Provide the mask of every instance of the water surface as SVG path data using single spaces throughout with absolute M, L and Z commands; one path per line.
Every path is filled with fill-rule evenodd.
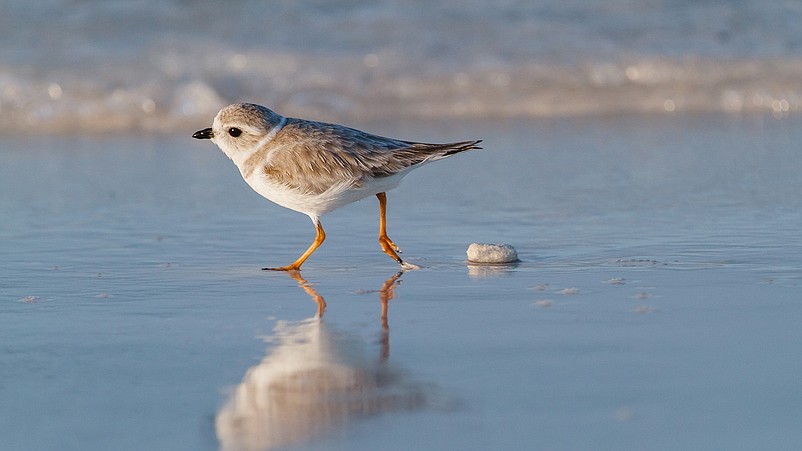
M 182 136 L 4 137 L 0 143 L 0 382 L 0 433 L 8 449 L 203 449 L 283 446 L 292 449 L 535 449 L 645 448 L 654 449 L 795 449 L 802 441 L 798 426 L 802 403 L 798 354 L 802 249 L 800 123 L 793 118 L 686 116 L 670 119 L 624 117 L 505 121 L 353 123 L 384 134 L 422 140 L 485 138 L 485 148 L 413 171 L 399 189 L 389 193 L 389 235 L 422 270 L 401 273 L 376 243 L 378 203 L 369 198 L 322 218 L 329 239 L 306 263 L 300 280 L 259 268 L 292 262 L 314 237 L 307 217 L 271 204 L 249 190 L 232 164 L 213 145 Z M 469 242 L 505 242 L 516 246 L 522 261 L 510 267 L 470 267 L 464 260 Z M 264 407 L 279 394 L 283 402 L 276 416 Z

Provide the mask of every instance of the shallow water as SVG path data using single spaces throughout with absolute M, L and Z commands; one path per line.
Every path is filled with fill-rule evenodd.
M 653 449 L 795 449 L 802 441 L 798 423 L 802 410 L 799 315 L 802 272 L 802 159 L 799 120 L 688 115 L 665 119 L 622 117 L 526 121 L 358 123 L 352 125 L 407 139 L 434 140 L 483 138 L 485 148 L 419 169 L 389 194 L 389 235 L 422 270 L 402 273 L 376 244 L 377 202 L 367 199 L 322 218 L 329 238 L 304 266 L 302 281 L 258 268 L 289 263 L 306 247 L 315 233 L 308 217 L 274 206 L 250 191 L 232 164 L 213 145 L 183 136 L 3 137 L 0 143 L 0 344 L 0 435 L 9 449 L 264 449 L 274 446 L 303 449 L 504 449 L 648 448 Z M 510 242 L 523 260 L 513 266 L 471 267 L 464 260 L 469 242 Z M 320 297 L 327 303 L 321 322 L 316 319 Z M 386 301 L 386 329 L 382 323 L 382 300 Z

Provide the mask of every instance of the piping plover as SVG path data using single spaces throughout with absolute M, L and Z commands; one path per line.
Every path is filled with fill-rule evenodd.
M 282 116 L 263 106 L 245 103 L 226 106 L 215 116 L 212 127 L 195 132 L 192 136 L 197 139 L 211 139 L 238 167 L 244 180 L 259 194 L 271 201 L 285 207 L 309 215 L 316 229 L 316 237 L 307 250 L 294 262 L 286 266 L 266 269 L 290 271 L 299 270 L 304 261 L 324 242 L 325 234 L 320 219 L 321 215 L 371 195 L 378 197 L 380 210 L 379 239 L 382 250 L 406 269 L 414 267 L 401 259 L 398 254 L 400 250 L 386 234 L 386 191 L 396 187 L 408 172 L 427 163 L 445 158 L 460 152 L 479 148 L 480 140 L 440 144 L 429 144 L 382 137 L 344 126 Z

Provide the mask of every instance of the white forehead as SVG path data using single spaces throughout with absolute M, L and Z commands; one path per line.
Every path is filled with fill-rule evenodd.
M 235 126 L 246 130 L 250 130 L 256 132 L 269 130 L 279 122 L 282 117 L 265 107 L 253 104 L 233 104 L 222 109 L 216 116 L 214 120 L 214 128 L 227 127 Z

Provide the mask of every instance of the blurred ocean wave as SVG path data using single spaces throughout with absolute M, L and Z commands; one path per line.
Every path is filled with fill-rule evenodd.
M 205 125 L 222 105 L 243 100 L 265 104 L 281 113 L 327 120 L 412 117 L 421 118 L 641 114 L 680 114 L 692 112 L 770 113 L 779 118 L 802 110 L 802 26 L 802 3 L 795 1 L 690 2 L 613 0 L 601 3 L 576 1 L 492 2 L 446 0 L 434 3 L 379 1 L 218 2 L 152 1 L 143 2 L 54 0 L 34 4 L 21 0 L 8 0 L 0 21 L 0 38 L 9 45 L 0 47 L 0 133 L 93 133 L 130 130 L 166 132 Z

